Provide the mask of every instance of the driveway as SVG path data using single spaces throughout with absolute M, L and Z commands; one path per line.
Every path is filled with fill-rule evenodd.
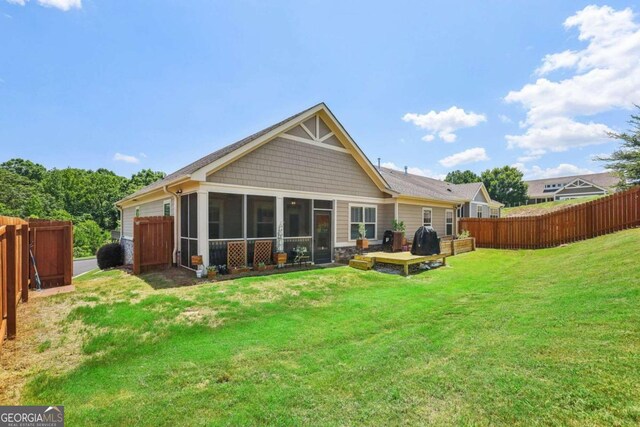
M 81 274 L 89 271 L 94 269 L 98 267 L 96 258 L 89 258 L 91 259 L 74 260 L 73 265 L 73 278 Z

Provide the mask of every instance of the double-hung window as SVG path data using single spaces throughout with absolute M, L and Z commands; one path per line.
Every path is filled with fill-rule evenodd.
M 359 224 L 364 223 L 366 235 L 361 237 L 376 240 L 376 230 L 377 208 L 373 206 L 360 206 L 350 205 L 350 240 L 356 240 L 361 238 L 359 231 Z
M 454 219 L 453 210 L 446 210 L 445 213 L 445 235 L 449 236 L 453 235 L 453 225 Z
M 433 223 L 432 218 L 432 209 L 430 208 L 423 208 L 422 210 L 423 222 L 423 226 L 430 227 L 432 227 Z
M 477 208 L 477 218 L 483 218 L 483 207 L 480 205 L 478 205 Z
M 491 208 L 490 213 L 490 218 L 499 218 L 499 209 L 495 208 Z
M 163 216 L 170 216 L 171 214 L 171 201 L 169 200 L 165 200 L 163 203 Z

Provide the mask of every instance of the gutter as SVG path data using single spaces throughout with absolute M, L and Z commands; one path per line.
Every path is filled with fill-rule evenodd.
M 173 193 L 168 190 L 168 185 L 164 185 L 162 188 L 165 193 L 169 194 L 173 197 L 174 201 L 174 231 L 173 229 L 174 237 L 174 245 L 172 253 L 172 259 L 174 259 L 176 263 L 178 262 L 177 257 L 177 250 L 179 242 L 178 233 L 178 198 L 177 194 Z

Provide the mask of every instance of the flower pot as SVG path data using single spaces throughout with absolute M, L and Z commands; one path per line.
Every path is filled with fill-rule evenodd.
M 207 271 L 207 275 L 208 279 L 215 279 L 217 275 L 217 271 L 215 270 L 209 270 L 211 271 Z
M 369 245 L 369 243 L 367 239 L 360 239 L 356 240 L 356 247 L 361 250 L 368 249 Z
M 231 274 L 235 274 L 244 273 L 250 271 L 250 268 L 248 267 L 233 267 L 231 270 Z
M 283 252 L 279 253 L 274 254 L 274 263 L 281 267 L 282 266 L 287 263 L 287 253 Z
M 196 269 L 196 277 L 198 278 L 202 278 L 203 276 L 203 270 L 198 269 L 197 271 Z

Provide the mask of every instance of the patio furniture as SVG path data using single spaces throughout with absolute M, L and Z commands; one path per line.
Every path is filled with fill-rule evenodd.
M 253 264 L 253 268 L 256 269 L 261 262 L 264 266 L 271 262 L 272 252 L 272 240 L 261 240 L 255 242 L 254 251 Z

